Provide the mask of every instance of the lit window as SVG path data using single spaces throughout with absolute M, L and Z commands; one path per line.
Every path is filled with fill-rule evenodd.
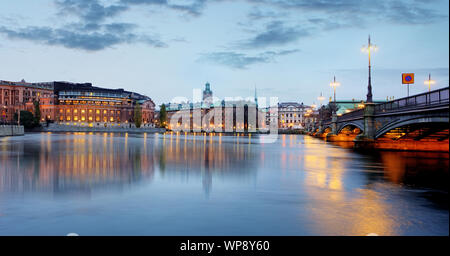
M 66 118 L 67 121 L 70 121 L 71 119 L 70 115 L 69 117 L 68 115 Z
M 100 114 L 100 110 L 96 110 L 96 114 Z
M 104 109 L 103 114 L 107 114 L 107 110 L 105 110 Z
M 82 115 L 81 120 L 84 121 L 86 120 L 84 115 L 83 117 Z
M 75 108 L 74 113 L 77 114 L 78 110 L 76 109 Z
M 74 121 L 77 121 L 78 120 L 78 116 L 74 116 Z
M 80 113 L 83 113 L 84 115 L 85 111 L 84 109 L 80 111 L 82 112 Z
M 113 122 L 114 120 L 114 118 L 112 117 L 110 117 L 110 121 Z

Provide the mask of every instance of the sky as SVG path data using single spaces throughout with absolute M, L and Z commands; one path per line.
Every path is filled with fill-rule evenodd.
M 372 55 L 372 81 L 374 100 L 383 100 L 390 97 L 406 97 L 407 89 L 401 82 L 401 73 L 415 73 L 415 84 L 410 86 L 410 95 L 427 91 L 424 81 L 430 72 L 435 83 L 433 89 L 449 86 L 449 0 L 195 0 L 32 0 L 0 0 L 0 80 L 36 82 L 58 81 L 89 82 L 96 86 L 125 89 L 148 95 L 158 105 L 179 97 L 192 99 L 193 89 L 203 88 L 208 80 L 215 97 L 253 97 L 255 86 L 259 97 L 278 97 L 280 102 L 292 101 L 317 104 L 320 92 L 328 99 L 333 93 L 329 85 L 334 75 L 341 84 L 337 89 L 337 100 L 365 99 L 367 91 L 368 56 L 360 50 L 367 42 L 368 34 L 379 50 Z

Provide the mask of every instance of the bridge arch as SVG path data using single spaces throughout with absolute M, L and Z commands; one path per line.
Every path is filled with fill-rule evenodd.
M 435 123 L 440 124 L 444 124 L 448 126 L 449 121 L 449 117 L 439 116 L 434 116 L 430 117 L 417 117 L 408 119 L 398 120 L 395 121 L 387 124 L 380 129 L 376 132 L 375 139 L 376 139 L 384 135 L 388 132 L 394 129 L 407 126 L 409 125 L 426 124 L 430 124 Z
M 329 133 L 333 130 L 332 129 L 331 125 L 327 125 L 323 127 L 321 133 Z
M 342 130 L 347 127 L 352 127 L 359 128 L 361 131 L 362 132 L 364 131 L 364 127 L 363 124 L 362 124 L 355 122 L 349 122 L 345 123 L 343 125 L 339 126 L 337 130 L 337 134 L 341 133 Z

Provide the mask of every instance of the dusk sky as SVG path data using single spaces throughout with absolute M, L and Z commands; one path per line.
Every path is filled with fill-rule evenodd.
M 192 88 L 202 88 L 208 80 L 215 96 L 222 98 L 230 96 L 253 97 L 255 85 L 259 96 L 278 96 L 280 101 L 295 101 L 307 104 L 316 103 L 321 91 L 327 98 L 333 93 L 329 85 L 334 75 L 341 84 L 337 91 L 337 99 L 365 99 L 367 84 L 367 55 L 360 51 L 369 34 L 379 49 L 373 56 L 373 92 L 375 100 L 393 96 L 397 98 L 406 96 L 406 87 L 401 84 L 401 73 L 415 73 L 416 83 L 409 88 L 412 95 L 428 90 L 423 81 L 431 74 L 436 83 L 435 88 L 449 86 L 449 1 L 419 0 L 402 1 L 348 0 L 295 1 L 281 0 L 199 0 L 181 1 L 159 0 L 123 0 L 111 1 L 89 0 L 0 0 L 0 80 L 37 82 L 56 81 L 91 82 L 97 86 L 128 89 L 150 96 L 158 105 L 177 96 L 192 98 Z

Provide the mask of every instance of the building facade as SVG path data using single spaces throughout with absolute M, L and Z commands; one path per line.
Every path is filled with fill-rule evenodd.
M 41 116 L 45 121 L 45 118 L 54 119 L 55 113 L 55 101 L 53 87 L 51 83 L 28 83 L 23 80 L 19 82 L 4 81 L 0 79 L 0 122 L 5 123 L 10 123 L 14 121 L 14 114 L 18 114 L 19 111 L 24 110 L 34 112 L 34 102 L 39 102 L 41 112 Z
M 14 114 L 21 110 L 26 110 L 34 113 L 34 106 L 33 102 L 38 101 L 41 113 L 41 122 L 55 122 L 60 124 L 95 127 L 125 126 L 134 127 L 134 115 L 135 107 L 140 103 L 142 120 L 142 126 L 147 127 L 153 127 L 155 105 L 149 97 L 120 89 L 110 89 L 95 87 L 88 83 L 51 82 L 45 83 L 38 83 L 12 82 L 0 81 L 0 95 L 2 99 L 0 102 L 1 116 L 6 121 L 12 122 Z
M 278 108 L 276 111 L 272 108 L 266 112 L 266 125 L 270 125 L 270 123 L 274 122 L 278 122 L 278 129 L 303 129 L 307 123 L 311 121 L 310 119 L 314 117 L 312 114 L 314 111 L 313 107 L 305 105 L 302 103 L 300 104 L 296 102 L 285 102 L 278 104 Z

